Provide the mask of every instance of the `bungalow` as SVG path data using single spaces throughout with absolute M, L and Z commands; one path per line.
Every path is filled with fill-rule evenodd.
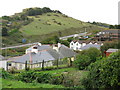
M 36 45 L 31 47 L 27 49 L 26 50 L 26 54 L 22 56 L 20 56 L 11 62 L 11 67 L 13 67 L 17 69 L 18 70 L 25 69 L 25 65 L 26 61 L 28 65 L 30 68 L 39 68 L 37 67 L 41 68 L 43 65 L 43 61 L 44 63 L 44 67 L 47 67 L 54 66 L 56 61 L 59 60 L 59 61 L 64 58 L 67 58 L 70 62 L 70 60 L 73 61 L 74 61 L 74 60 L 76 53 L 64 45 L 62 45 L 59 43 L 55 45 Z
M 115 52 L 116 52 L 119 50 L 117 49 L 109 49 L 105 52 L 107 57 L 108 56 L 112 53 Z
M 73 41 L 71 41 L 71 43 L 70 43 L 70 49 L 72 49 L 72 50 L 79 50 L 79 51 L 84 50 L 82 48 L 87 49 L 88 47 L 99 47 L 103 45 L 103 43 L 99 41 L 99 42 L 98 41 L 83 41 L 83 40 L 73 40 Z M 86 46 L 86 45 L 88 45 Z M 87 47 L 87 48 L 86 47 Z

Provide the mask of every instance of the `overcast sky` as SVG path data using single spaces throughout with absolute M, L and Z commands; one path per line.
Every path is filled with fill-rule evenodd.
M 53 10 L 58 10 L 67 15 L 76 19 L 81 20 L 86 22 L 89 21 L 93 22 L 93 21 L 106 23 L 111 24 L 118 24 L 118 3 L 120 0 L 1 0 L 0 5 L 0 16 L 9 15 L 14 15 L 12 14 L 17 13 L 22 11 L 22 9 L 33 7 L 48 7 Z

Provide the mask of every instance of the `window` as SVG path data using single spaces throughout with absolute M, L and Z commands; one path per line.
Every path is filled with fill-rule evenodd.
M 73 43 L 70 44 L 73 45 Z
M 76 47 L 76 50 L 78 50 L 78 47 Z
M 12 66 L 11 63 L 8 63 L 8 66 Z

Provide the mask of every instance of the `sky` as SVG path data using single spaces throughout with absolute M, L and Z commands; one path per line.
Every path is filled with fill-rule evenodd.
M 10 15 L 14 15 L 14 13 L 17 13 L 22 12 L 23 9 L 33 7 L 40 7 L 40 8 L 44 7 L 48 7 L 53 10 L 58 10 L 62 12 L 62 13 L 79 20 L 86 22 L 90 21 L 91 22 L 95 21 L 98 22 L 106 23 L 116 25 L 114 24 L 118 24 L 118 3 L 120 0 L 1 0 L 0 5 L 0 17 L 5 15 L 9 16 Z

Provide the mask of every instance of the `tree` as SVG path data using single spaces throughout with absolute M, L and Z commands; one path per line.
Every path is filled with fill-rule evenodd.
M 43 59 L 42 64 L 42 70 L 44 70 L 44 63 L 45 63 Z
M 6 27 L 3 27 L 2 30 L 2 36 L 8 36 L 8 31 Z
M 26 60 L 25 65 L 25 71 L 28 71 L 29 69 L 27 62 Z
M 120 29 L 120 25 L 119 24 L 117 29 Z
M 65 45 L 69 47 L 69 42 L 66 40 L 60 40 L 60 43 Z
M 86 50 L 84 50 L 80 53 L 83 55 L 86 55 L 90 57 L 91 61 L 91 62 L 95 62 L 97 59 L 97 58 L 101 56 L 101 54 L 100 50 L 99 50 L 96 48 L 92 47 Z
M 91 62 L 90 57 L 89 57 L 85 55 L 79 55 L 75 58 L 77 59 L 74 61 L 75 68 L 76 67 L 80 70 L 86 69 L 84 68 L 87 67 Z
M 52 10 L 51 9 L 47 7 L 43 7 L 42 9 L 43 13 L 52 12 Z
M 119 51 L 115 53 L 113 53 L 107 58 L 103 58 L 102 60 L 96 61 L 97 62 L 91 64 L 89 67 L 89 71 L 90 71 L 87 78 L 83 80 L 83 84 L 84 84 L 86 88 L 115 88 L 113 89 L 118 88 L 120 88 L 120 73 L 119 75 L 120 71 L 120 51 Z
M 54 36 L 52 37 L 54 42 L 56 43 L 60 42 L 59 37 L 58 36 Z
M 70 42 L 75 39 L 72 37 L 71 37 L 66 40 L 69 42 Z
M 11 20 L 11 17 L 7 16 L 2 16 L 2 19 L 7 20 Z
M 114 29 L 115 28 L 114 25 L 110 25 L 109 28 L 110 29 Z

